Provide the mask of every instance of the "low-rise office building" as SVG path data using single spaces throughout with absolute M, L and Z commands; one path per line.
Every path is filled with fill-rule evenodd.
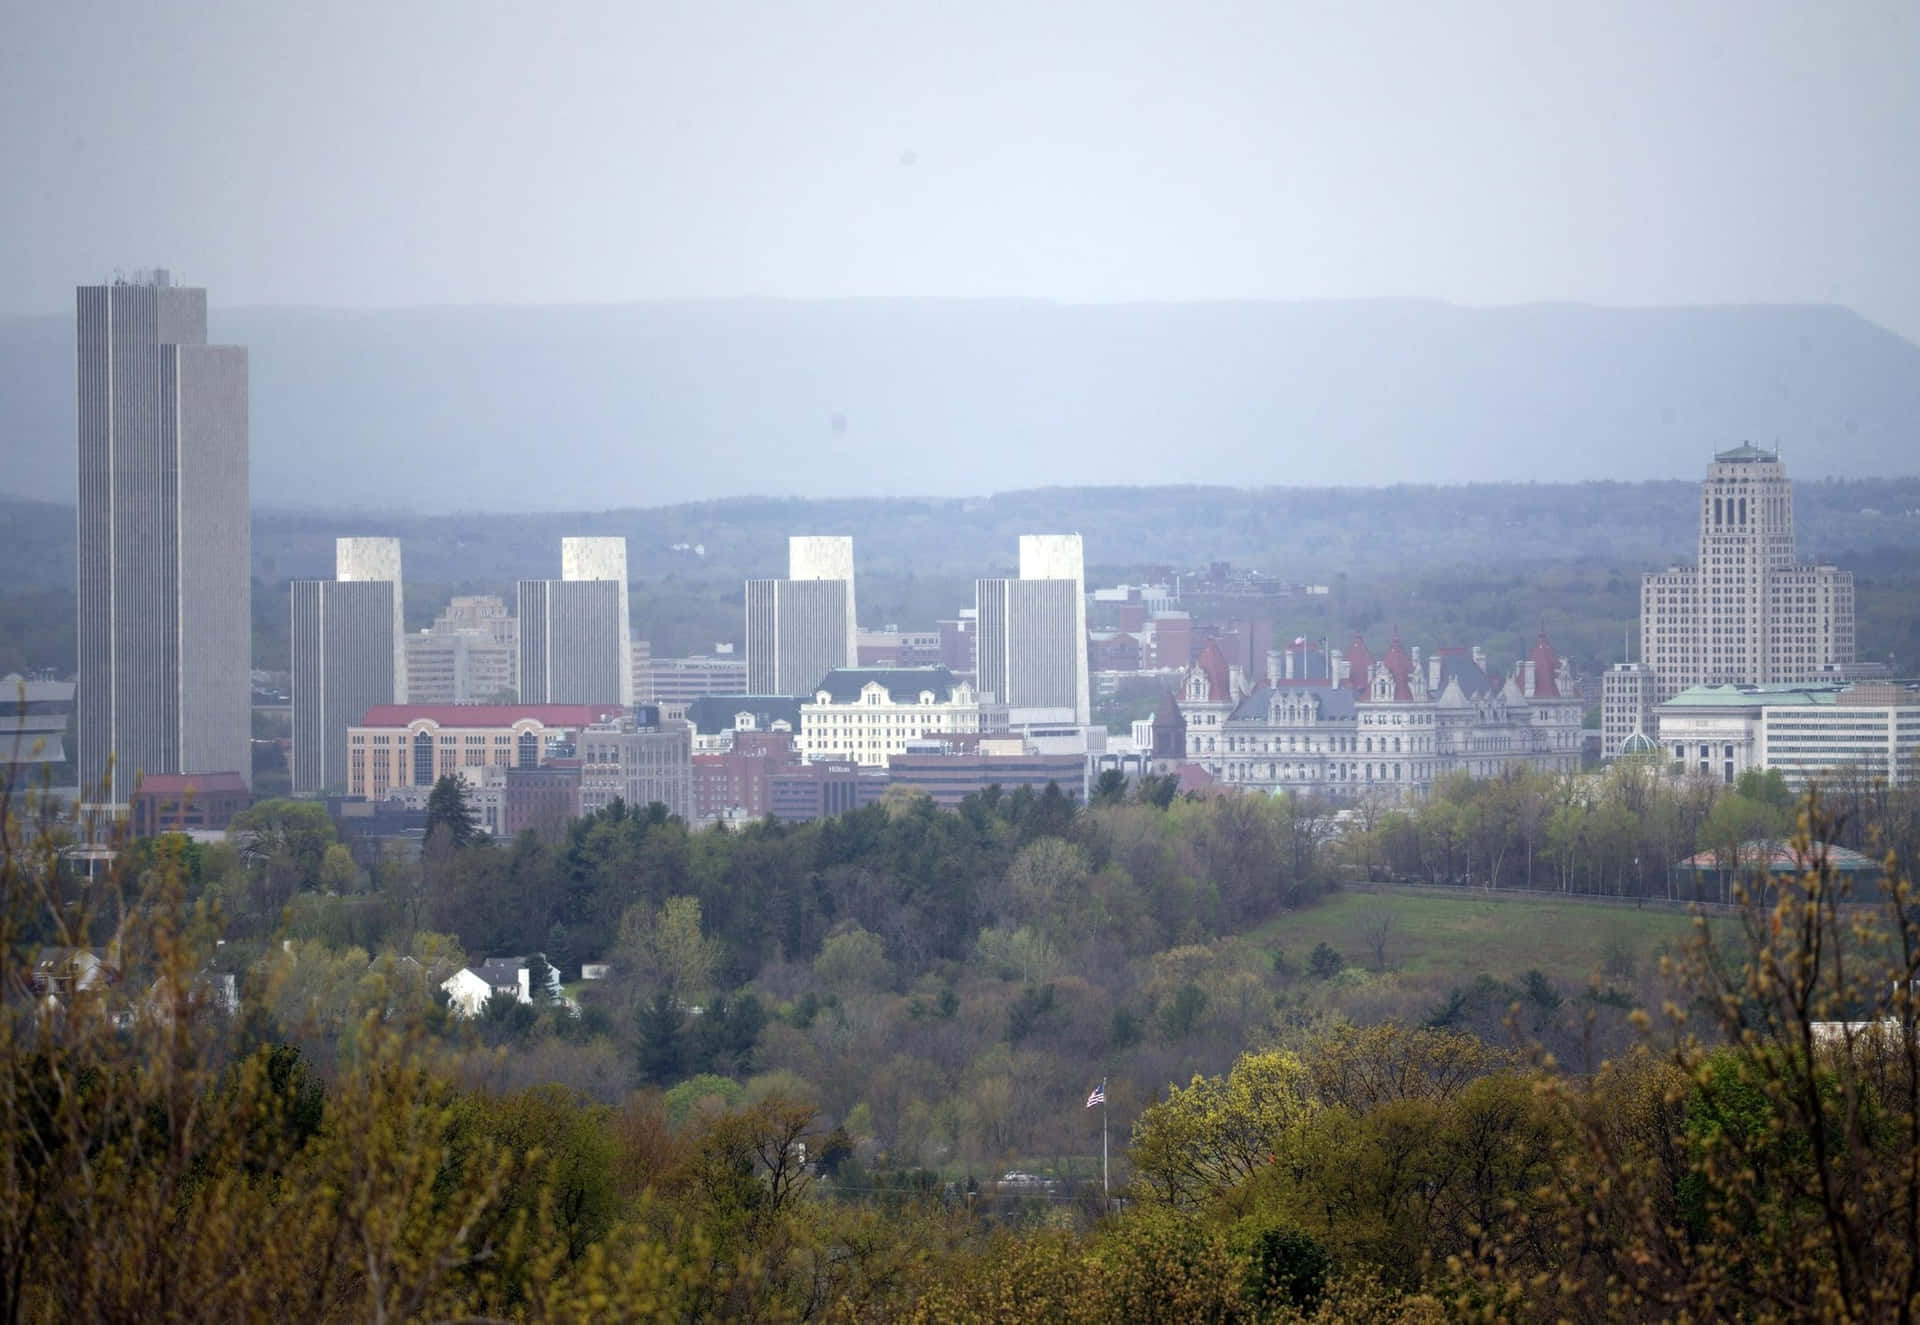
M 47 679 L 28 680 L 16 673 L 0 679 L 0 776 L 9 776 L 11 785 L 24 792 L 31 783 L 23 775 L 41 767 L 67 763 L 64 736 L 76 710 L 76 683 Z
M 938 665 L 946 662 L 941 631 L 902 631 L 891 627 L 880 631 L 861 630 L 858 635 L 858 665 L 862 667 L 908 667 Z
M 747 669 L 744 656 L 717 654 L 681 658 L 648 656 L 647 666 L 648 676 L 645 697 L 648 701 L 663 705 L 684 705 L 708 695 L 741 695 L 747 689 Z
M 1920 753 L 1920 686 L 1883 682 L 1829 683 L 1728 684 L 1690 687 L 1657 707 L 1657 738 L 1672 774 L 1704 775 L 1729 784 L 1749 769 L 1778 770 L 1796 793 L 1814 782 L 1908 784 L 1915 780 Z
M 1762 710 L 1761 725 L 1766 767 L 1780 770 L 1790 788 L 1798 792 L 1817 779 L 1843 785 L 1882 782 L 1899 787 L 1920 780 L 1920 687 L 1882 682 L 1863 682 L 1837 690 L 1828 702 L 1790 707 L 1770 705 Z
M 580 805 L 582 814 L 595 814 L 618 800 L 637 810 L 658 802 L 679 818 L 690 819 L 694 809 L 691 730 L 683 724 L 661 725 L 657 709 L 642 705 L 637 717 L 589 726 L 579 733 L 575 743 L 580 763 Z
M 580 758 L 553 758 L 532 768 L 513 767 L 507 770 L 504 783 L 501 829 L 502 836 L 511 838 L 529 830 L 548 843 L 564 839 L 568 823 L 581 816 L 582 767 Z
M 1085 753 L 1039 753 L 1031 749 L 1028 742 L 1018 737 L 958 738 L 947 740 L 922 740 L 909 743 L 906 751 L 890 756 L 887 763 L 888 783 L 925 792 L 942 808 L 957 808 L 967 796 L 998 786 L 1004 794 L 1025 786 L 1038 794 L 1052 783 L 1075 802 L 1086 802 L 1088 759 Z
M 790 822 L 805 822 L 853 811 L 879 800 L 888 785 L 885 776 L 848 759 L 808 761 L 769 772 L 770 813 L 775 818 Z
M 169 831 L 226 830 L 235 815 L 253 803 L 248 787 L 238 771 L 197 774 L 143 774 L 130 803 L 131 830 L 135 836 L 148 836 Z
M 1768 706 L 1794 709 L 1832 702 L 1837 686 L 1782 684 L 1730 684 L 1691 686 L 1657 706 L 1653 737 L 1666 753 L 1671 772 L 1682 775 L 1708 776 L 1729 785 L 1750 769 L 1765 769 L 1766 763 L 1763 735 L 1763 716 Z M 1631 753 L 1635 747 L 1623 744 L 1622 750 Z
M 623 715 L 619 705 L 406 705 L 373 705 L 362 723 L 348 730 L 348 794 L 382 800 L 395 788 L 430 788 L 440 776 L 487 766 L 505 768 L 538 766 L 560 752 L 550 747 L 568 742 L 579 730 Z
M 733 732 L 731 748 L 693 754 L 694 816 L 700 823 L 723 819 L 760 819 L 772 813 L 772 775 L 800 763 L 792 730 L 760 731 L 750 729 Z

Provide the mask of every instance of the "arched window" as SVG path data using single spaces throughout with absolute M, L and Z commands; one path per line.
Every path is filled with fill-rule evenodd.
M 524 769 L 537 767 L 538 761 L 538 741 L 535 733 L 530 730 L 522 732 L 518 738 L 517 747 L 517 767 Z
M 413 773 L 412 784 L 418 786 L 430 786 L 434 780 L 433 738 L 429 732 L 423 729 L 415 733 L 413 740 Z

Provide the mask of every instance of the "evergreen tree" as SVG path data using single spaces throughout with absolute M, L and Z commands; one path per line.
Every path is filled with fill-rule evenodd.
M 1323 941 L 1316 946 L 1309 958 L 1309 970 L 1314 977 L 1324 980 L 1329 979 L 1339 974 L 1345 965 L 1344 959 L 1339 952 Z
M 679 1038 L 684 1015 L 672 997 L 663 990 L 650 1001 L 641 1005 L 636 1017 L 638 1033 L 637 1072 L 643 1083 L 665 1086 L 672 1084 L 684 1075 L 684 1049 Z
M 450 774 L 439 778 L 431 791 L 427 807 L 425 837 L 432 838 L 436 829 L 443 825 L 447 828 L 451 844 L 457 848 L 468 846 L 478 837 L 478 830 L 466 798 L 464 784 L 458 777 Z

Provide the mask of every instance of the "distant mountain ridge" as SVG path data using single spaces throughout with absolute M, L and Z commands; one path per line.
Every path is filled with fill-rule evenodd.
M 1269 485 L 1697 479 L 1713 450 L 1744 439 L 1781 447 L 1796 479 L 1915 473 L 1920 452 L 1920 348 L 1841 307 L 1807 306 L 1605 309 L 1567 304 L 1472 310 L 1430 301 L 1072 305 L 1002 300 L 724 300 L 565 307 L 460 307 L 357 311 L 284 308 L 214 309 L 213 338 L 250 348 L 254 502 L 264 507 L 525 511 L 646 507 L 750 494 L 804 497 L 957 494 L 1095 483 Z M 0 317 L 0 491 L 70 502 L 73 489 L 73 331 L 70 317 Z
M 255 503 L 252 572 L 264 582 L 332 574 L 335 537 L 349 535 L 400 537 L 409 580 L 484 585 L 505 593 L 518 578 L 556 573 L 562 536 L 623 535 L 633 582 L 721 583 L 736 595 L 741 579 L 778 573 L 786 563 L 788 535 L 798 532 L 851 534 L 861 575 L 960 577 L 1013 573 L 1018 534 L 1042 529 L 1082 532 L 1091 574 L 1122 575 L 1155 565 L 1189 569 L 1224 559 L 1283 578 L 1314 580 L 1474 569 L 1504 575 L 1550 566 L 1635 572 L 1696 559 L 1698 481 L 1657 480 L 1634 483 L 1484 483 L 1450 486 L 1224 488 L 1220 486 L 1059 487 L 950 498 L 734 499 L 598 510 L 434 514 L 386 508 L 288 510 Z M 1799 481 L 1794 498 L 1798 556 L 1853 567 L 1906 563 L 1920 554 L 1920 477 Z M 19 499 L 0 492 L 0 529 L 7 531 L 8 591 L 72 590 L 75 557 L 73 504 Z

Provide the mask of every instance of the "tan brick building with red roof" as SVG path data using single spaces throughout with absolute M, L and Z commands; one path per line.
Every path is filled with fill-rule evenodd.
M 441 776 L 490 765 L 504 768 L 537 767 L 547 763 L 549 742 L 569 740 L 586 727 L 621 717 L 625 711 L 618 705 L 532 704 L 524 705 L 375 705 L 348 733 L 348 794 L 379 801 L 394 787 L 430 787 Z

